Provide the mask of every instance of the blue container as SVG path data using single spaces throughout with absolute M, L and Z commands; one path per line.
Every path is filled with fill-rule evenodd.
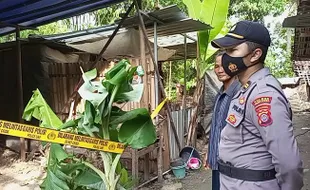
M 177 179 L 181 179 L 185 177 L 186 175 L 186 163 L 184 163 L 184 161 L 180 158 L 176 160 L 170 163 L 172 164 L 170 166 L 174 175 Z

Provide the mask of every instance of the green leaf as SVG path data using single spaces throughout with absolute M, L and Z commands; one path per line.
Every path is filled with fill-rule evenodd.
M 111 112 L 111 116 L 116 116 L 114 117 L 119 116 L 121 116 L 125 114 L 126 113 L 128 112 L 124 111 L 120 108 L 116 106 L 112 106 Z
M 62 130 L 60 129 L 75 128 L 78 124 L 78 123 L 81 118 L 76 119 L 70 120 L 65 123 L 62 125 L 61 125 L 59 129 Z
M 105 74 L 105 78 L 108 80 L 112 79 L 122 68 L 126 68 L 129 64 L 130 65 L 128 61 L 129 60 L 126 60 L 124 59 L 120 61 Z
M 211 25 L 214 28 L 210 30 L 210 32 L 205 31 L 203 32 L 199 32 L 199 42 L 200 52 L 202 55 L 202 60 L 206 60 L 212 55 L 208 54 L 207 55 L 207 50 L 210 43 L 220 32 L 225 24 L 228 12 L 228 8 L 230 1 L 231 0 L 204 0 L 202 3 L 202 7 L 201 11 L 200 20 Z M 205 69 L 200 69 L 203 70 Z
M 62 122 L 52 110 L 46 102 L 42 95 L 38 89 L 36 89 L 33 93 L 33 94 L 27 105 L 24 110 L 23 117 L 26 121 L 30 121 L 32 117 L 33 117 L 43 122 L 39 125 L 46 128 L 56 129 L 59 129 L 62 124 L 64 124 Z
M 108 92 L 100 82 L 96 81 L 92 82 L 89 83 L 93 84 L 91 86 L 86 82 L 82 85 L 78 91 L 82 98 L 91 102 L 96 109 L 104 100 L 108 95 Z
M 83 116 L 79 122 L 78 125 L 78 132 L 89 136 L 89 132 L 94 133 L 98 133 L 99 131 L 99 129 L 97 125 L 101 126 L 99 125 L 101 124 L 93 124 L 95 123 L 90 124 L 88 123 L 87 118 L 84 114 Z M 85 120 L 86 118 L 86 122 Z
M 127 121 L 122 124 L 120 129 L 119 132 L 119 141 L 130 145 L 132 148 L 137 149 L 143 148 L 148 146 L 152 144 L 156 141 L 156 132 L 155 127 L 149 115 L 148 116 L 142 115 L 140 115 L 135 118 Z
M 70 175 L 78 170 L 82 170 L 82 171 L 86 169 L 86 166 L 82 163 L 73 163 L 67 164 L 66 162 L 64 165 L 63 163 L 60 167 L 60 170 L 64 173 L 68 175 Z
M 187 7 L 189 12 L 189 16 L 195 19 L 198 19 L 203 22 L 212 26 L 213 29 L 206 31 L 199 31 L 198 34 L 199 53 L 200 61 L 199 59 L 200 64 L 197 65 L 199 73 L 199 78 L 203 78 L 204 74 L 208 67 L 208 63 L 207 60 L 214 54 L 215 50 L 209 50 L 210 45 L 209 45 L 212 40 L 220 33 L 226 21 L 230 0 L 203 0 L 202 2 L 199 0 L 183 0 Z
M 114 85 L 119 85 L 125 82 L 127 78 L 128 73 L 127 72 L 126 68 L 122 68 L 113 78 L 109 80 L 110 83 Z
M 128 92 L 122 93 L 118 93 L 116 97 L 115 98 L 115 102 L 129 102 L 127 101 L 136 102 L 140 102 L 140 101 L 142 97 L 144 88 L 144 84 L 135 84 L 133 85 L 132 86 L 133 90 Z
M 70 190 L 70 189 L 66 182 L 60 179 L 49 169 L 47 171 L 47 176 L 41 186 L 42 189 L 47 190 Z
M 207 50 L 209 42 L 209 31 L 207 30 L 204 31 L 200 31 L 199 30 L 198 35 L 199 51 L 201 60 L 205 60 L 205 57 Z
M 127 77 L 130 82 L 132 82 L 133 77 L 135 73 L 137 70 L 138 66 L 134 66 L 136 67 L 133 67 L 129 70 L 128 75 Z
M 96 112 L 95 109 L 92 104 L 88 101 L 85 102 L 85 107 L 84 118 L 83 125 L 86 127 L 88 127 L 94 123 L 94 120 Z
M 96 109 L 96 114 L 94 122 L 100 124 L 101 126 L 102 122 L 102 118 L 106 116 L 107 114 L 106 104 L 106 100 L 104 100 L 98 107 L 98 109 Z
M 226 21 L 230 0 L 211 0 L 213 1 L 208 0 L 204 0 L 202 3 L 202 7 L 200 17 L 202 21 L 206 23 L 211 25 L 213 28 L 210 32 L 209 42 L 215 38 L 219 33 L 223 27 Z
M 202 15 L 201 13 L 202 20 L 203 20 L 208 23 L 214 28 L 210 30 L 208 39 L 207 48 L 209 51 L 210 44 L 212 40 L 216 38 L 221 31 L 226 21 L 227 17 L 230 0 L 218 0 L 210 1 L 204 0 L 203 2 Z M 212 56 L 215 51 L 211 51 L 207 52 L 204 52 L 205 56 L 204 60 L 206 60 L 211 56 Z M 210 10 L 214 10 L 212 11 L 210 13 Z
M 213 63 L 210 61 L 214 61 L 211 59 L 215 52 L 217 52 L 217 48 L 216 50 L 211 44 L 209 44 L 206 54 L 207 60 L 201 60 L 199 63 L 199 68 L 202 69 L 199 73 L 199 78 L 202 78 L 204 76 L 205 72 L 211 68 L 214 68 L 212 67 L 211 67 Z
M 145 108 L 139 108 L 132 110 L 124 114 L 111 122 L 110 123 L 111 125 L 123 123 L 123 122 L 137 118 L 139 115 L 142 116 L 148 117 L 149 115 L 149 113 L 147 109 Z
M 103 79 L 102 84 L 106 89 L 109 93 L 113 93 L 112 92 L 115 86 L 108 81 L 110 80 L 104 80 Z
M 90 81 L 96 78 L 97 76 L 97 69 L 95 68 L 87 72 L 85 72 L 82 76 L 84 81 Z
M 123 187 L 124 186 L 129 182 L 128 171 L 124 168 L 122 168 L 120 172 L 120 183 Z
M 93 189 L 98 190 L 105 190 L 106 188 L 106 186 L 98 174 L 97 174 L 92 171 L 88 170 L 85 170 L 79 174 L 74 180 L 74 181 L 77 185 L 82 186 Z
M 63 181 L 68 181 L 72 179 L 72 177 L 68 175 L 71 175 L 69 173 L 67 176 L 67 174 L 62 171 L 61 170 L 59 166 L 57 164 L 57 167 L 54 171 L 54 173 L 57 177 L 58 178 Z
M 122 110 L 118 107 L 116 106 L 112 106 L 112 108 L 110 118 L 110 124 L 116 119 L 117 119 L 121 116 L 127 113 L 127 112 Z
M 199 0 L 183 0 L 183 3 L 187 6 L 189 14 L 190 17 L 197 20 L 200 18 L 201 6 L 201 1 Z
M 118 142 L 118 133 L 117 129 L 109 129 L 110 140 L 113 141 Z
M 57 163 L 62 161 L 68 158 L 68 155 L 60 144 L 51 143 L 50 154 L 50 160 L 52 161 L 51 163 L 49 162 L 50 167 L 52 165 L 56 165 Z

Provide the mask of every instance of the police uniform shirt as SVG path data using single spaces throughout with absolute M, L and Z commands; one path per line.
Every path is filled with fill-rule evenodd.
M 235 167 L 256 170 L 269 170 L 275 168 L 276 172 L 276 179 L 267 181 L 253 182 L 235 179 L 221 174 L 221 190 L 300 190 L 303 185 L 303 174 L 302 163 L 296 141 L 293 134 L 292 119 L 292 113 L 288 102 L 284 95 L 279 83 L 270 73 L 269 69 L 263 68 L 252 75 L 249 80 L 233 98 L 227 116 L 227 124 L 221 134 L 221 138 L 219 148 L 219 158 L 224 162 L 229 162 Z

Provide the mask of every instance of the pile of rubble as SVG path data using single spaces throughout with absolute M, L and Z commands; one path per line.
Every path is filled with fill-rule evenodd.
M 310 111 L 310 103 L 308 100 L 308 98 L 306 84 L 302 84 L 294 88 L 287 88 L 283 89 L 284 92 L 287 98 L 291 105 L 293 112 L 303 112 Z

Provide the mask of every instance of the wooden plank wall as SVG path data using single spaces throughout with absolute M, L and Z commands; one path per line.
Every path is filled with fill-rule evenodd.
M 79 81 L 82 75 L 81 74 L 80 65 L 83 69 L 85 71 L 89 70 L 89 66 L 92 63 L 50 63 L 49 68 L 50 85 L 52 100 L 51 105 L 50 105 L 54 112 L 63 120 L 67 119 L 69 112 L 69 107 L 63 110 L 64 106 L 68 101 L 75 88 Z M 97 68 L 99 70 L 105 69 L 109 66 L 108 62 L 99 62 Z

